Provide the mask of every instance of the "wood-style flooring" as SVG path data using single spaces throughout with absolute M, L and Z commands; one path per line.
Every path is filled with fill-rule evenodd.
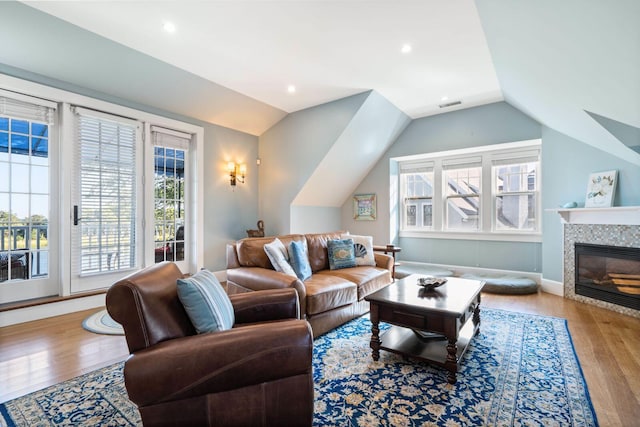
M 607 310 L 544 293 L 534 295 L 514 296 L 483 294 L 481 306 L 535 314 L 547 315 L 566 318 L 586 380 L 599 423 L 603 426 L 640 426 L 640 319 L 618 314 Z M 0 328 L 0 403 L 5 401 L 125 359 L 129 355 L 124 337 L 92 334 L 84 330 L 81 325 L 83 318 L 98 310 L 90 310 L 12 326 Z

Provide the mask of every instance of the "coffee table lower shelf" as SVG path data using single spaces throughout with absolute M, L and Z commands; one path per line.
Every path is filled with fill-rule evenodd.
M 392 327 L 383 333 L 380 338 L 381 344 L 380 349 L 399 354 L 404 356 L 416 358 L 446 368 L 447 350 L 448 341 L 444 336 L 442 340 L 430 338 L 424 339 L 417 336 L 412 329 L 392 325 Z M 465 352 L 471 339 L 479 328 L 475 326 L 470 318 L 460 331 L 458 337 L 456 344 L 457 350 L 457 360 L 458 368 L 461 359 Z

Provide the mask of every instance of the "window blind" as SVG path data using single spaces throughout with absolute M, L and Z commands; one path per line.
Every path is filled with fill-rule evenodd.
M 77 242 L 80 250 L 73 252 L 79 256 L 75 261 L 81 275 L 132 268 L 136 266 L 135 249 L 137 240 L 135 223 L 136 219 L 136 145 L 137 123 L 132 120 L 76 107 L 76 161 L 78 166 L 77 193 L 79 197 L 80 237 Z
M 434 169 L 435 161 L 415 161 L 413 162 L 404 162 L 400 164 L 400 173 L 417 173 L 432 172 Z
M 43 123 L 50 124 L 54 124 L 56 103 L 22 94 L 0 89 L 0 114 L 12 117 Z
M 154 145 L 165 146 L 187 150 L 191 141 L 192 135 L 187 133 L 177 131 L 157 126 L 151 126 L 152 140 Z

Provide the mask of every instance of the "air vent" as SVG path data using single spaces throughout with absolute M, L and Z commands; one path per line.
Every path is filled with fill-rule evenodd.
M 460 100 L 457 101 L 450 102 L 448 103 L 444 103 L 439 105 L 439 108 L 447 108 L 453 106 L 462 104 Z

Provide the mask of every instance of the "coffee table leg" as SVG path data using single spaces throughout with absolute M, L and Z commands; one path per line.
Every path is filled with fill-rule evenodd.
M 444 368 L 449 371 L 447 378 L 449 384 L 455 384 L 457 380 L 456 375 L 458 366 L 457 363 L 457 350 L 456 339 L 449 338 L 447 348 L 447 356 Z
M 370 343 L 370 346 L 372 350 L 372 356 L 374 361 L 379 361 L 381 342 L 379 336 L 380 331 L 379 326 L 378 305 L 370 304 L 370 319 L 372 323 L 372 335 Z
M 472 320 L 474 327 L 475 331 L 476 329 L 475 335 L 478 335 L 480 332 L 480 321 L 481 323 L 480 316 L 480 304 L 478 303 L 475 308 L 474 311 Z

